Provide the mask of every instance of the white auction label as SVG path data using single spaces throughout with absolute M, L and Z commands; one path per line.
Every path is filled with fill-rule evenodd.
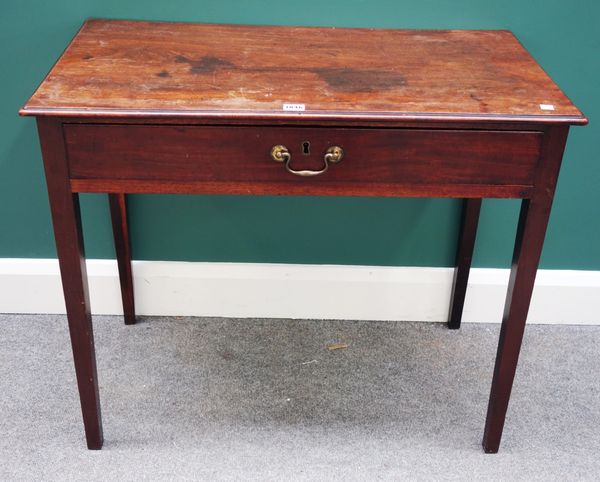
M 555 109 L 554 105 L 550 104 L 541 104 L 539 105 L 541 110 L 552 111 L 556 110 Z
M 305 111 L 305 104 L 300 104 L 284 103 L 283 106 L 283 110 L 286 111 Z

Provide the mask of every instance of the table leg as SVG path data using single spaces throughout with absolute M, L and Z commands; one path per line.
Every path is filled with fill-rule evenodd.
M 460 328 L 461 321 L 471 265 L 482 199 L 476 198 L 464 199 L 463 204 L 462 216 L 457 250 L 451 300 L 448 328 L 452 329 L 456 329 Z
M 536 189 L 532 198 L 523 200 L 521 207 L 509 281 L 495 365 L 482 445 L 486 453 L 494 453 L 498 452 L 513 382 L 515 374 L 538 265 L 542 249 L 556 183 L 568 132 L 568 127 L 548 127 L 544 137 L 540 164 L 542 168 L 535 182 Z
M 127 214 L 126 197 L 124 193 L 108 193 L 117 262 L 118 264 L 120 284 L 124 315 L 124 320 L 126 325 L 135 324 L 135 313 L 133 283 L 131 260 L 131 254 L 128 225 Z
M 47 182 L 49 198 L 64 295 L 78 387 L 88 449 L 101 449 L 103 442 L 102 427 L 94 343 L 83 241 L 82 236 L 78 194 L 71 192 L 61 126 L 60 122 L 42 117 L 38 122 L 38 126 Z
M 484 450 L 490 454 L 498 451 L 513 381 L 515 374 L 528 310 L 543 242 L 550 207 L 548 202 L 534 202 L 530 200 L 523 200 L 520 215 L 504 314 L 501 329 L 483 441 Z

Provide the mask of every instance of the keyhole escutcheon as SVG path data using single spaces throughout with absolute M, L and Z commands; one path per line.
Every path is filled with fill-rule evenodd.
M 302 153 L 305 155 L 309 155 L 310 153 L 310 142 L 308 141 L 304 141 L 302 144 Z

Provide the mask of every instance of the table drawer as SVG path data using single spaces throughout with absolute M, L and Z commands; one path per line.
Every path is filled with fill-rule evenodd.
M 321 183 L 452 184 L 531 185 L 540 152 L 542 133 L 529 131 L 493 131 L 471 130 L 355 128 L 207 126 L 82 124 L 65 124 L 64 129 L 71 179 L 101 179 L 196 182 L 306 183 L 310 185 Z M 286 162 L 277 162 L 271 158 L 271 148 L 282 144 L 288 149 L 291 159 L 287 166 L 291 170 L 304 172 L 302 177 L 286 170 Z M 335 145 L 344 150 L 340 162 L 325 162 L 326 152 Z M 325 173 L 314 175 L 328 167 Z

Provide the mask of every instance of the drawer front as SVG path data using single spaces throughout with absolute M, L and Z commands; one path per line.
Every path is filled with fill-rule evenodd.
M 530 131 L 492 131 L 425 129 L 411 129 L 209 126 L 64 124 L 64 128 L 71 179 L 99 179 L 223 183 L 304 183 L 308 186 L 318 184 L 437 184 L 532 185 L 537 162 L 539 158 L 542 133 Z M 291 158 L 287 168 L 298 171 L 319 171 L 324 169 L 326 151 L 335 145 L 343 149 L 343 157 L 339 162 L 331 163 L 326 171 L 319 175 L 299 176 L 287 171 L 285 162 L 277 162 L 271 158 L 271 150 L 276 144 L 288 148 Z

